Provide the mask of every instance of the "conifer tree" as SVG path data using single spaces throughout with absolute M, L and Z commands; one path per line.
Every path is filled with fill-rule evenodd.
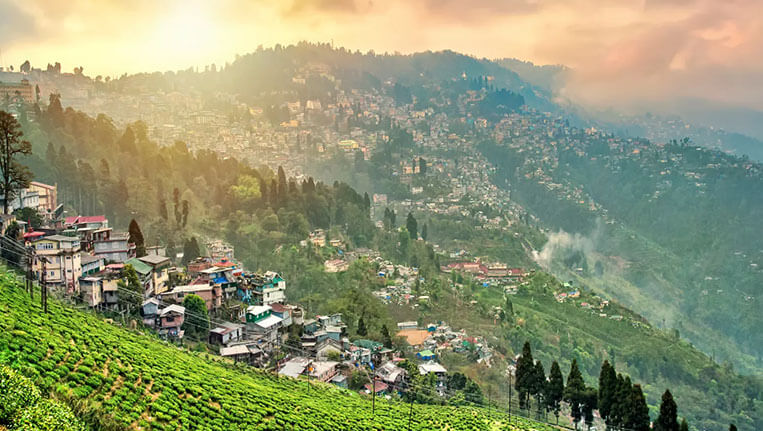
M 366 336 L 367 334 L 367 330 L 363 317 L 361 316 L 358 321 L 357 332 L 358 335 L 362 336 Z
M 411 212 L 409 212 L 407 218 L 406 223 L 406 227 L 409 233 L 411 239 L 415 240 L 418 239 L 417 226 L 417 222 L 415 218 Z
M 527 408 L 529 395 L 533 386 L 534 374 L 534 362 L 529 341 L 525 341 L 522 352 L 517 361 L 515 387 L 518 393 L 520 408 Z
M 737 428 L 735 424 L 730 424 L 729 429 L 729 431 L 737 431 Z M 686 422 L 685 418 L 682 422 L 682 426 L 685 422 L 686 424 Z M 688 424 L 687 426 L 687 431 L 688 429 Z
M 679 431 L 689 431 L 688 423 L 687 422 L 685 418 L 682 418 L 682 420 L 679 426 Z M 736 431 L 736 427 L 735 426 L 733 431 Z M 731 427 L 730 430 L 731 431 Z
M 632 388 L 630 405 L 631 409 L 630 420 L 626 427 L 631 429 L 634 431 L 648 431 L 650 428 L 650 424 L 649 409 L 645 397 L 639 384 L 634 384 Z
M 543 398 L 545 394 L 546 386 L 546 380 L 545 371 L 543 365 L 539 359 L 535 364 L 533 371 L 533 375 L 531 391 L 532 395 L 536 398 L 536 404 L 539 415 L 541 410 L 544 405 Z
M 573 421 L 577 430 L 578 424 L 582 418 L 582 410 L 581 410 L 584 399 L 583 398 L 586 389 L 582 374 L 578 367 L 577 360 L 573 358 L 564 393 L 564 401 L 570 404 Z
M 614 367 L 610 365 L 609 361 L 605 360 L 602 364 L 599 378 L 598 399 L 598 409 L 600 415 L 607 425 L 610 425 L 610 415 L 612 407 L 614 403 L 614 397 L 616 393 L 617 385 L 617 378 Z
M 546 387 L 546 391 L 545 400 L 547 407 L 553 411 L 556 417 L 558 424 L 558 419 L 560 411 L 560 404 L 563 399 L 564 393 L 564 382 L 560 367 L 556 360 L 552 364 L 549 375 L 549 381 Z
M 670 391 L 666 390 L 662 396 L 659 415 L 654 425 L 654 431 L 679 431 L 679 427 L 677 419 L 677 406 Z
M 426 241 L 428 236 L 428 228 L 427 223 L 424 223 L 421 230 L 421 235 L 422 239 Z
M 129 225 L 128 231 L 129 233 L 129 242 L 135 244 L 136 248 L 136 255 L 138 258 L 146 256 L 146 251 L 145 247 L 144 238 L 140 228 L 135 219 L 132 219 Z

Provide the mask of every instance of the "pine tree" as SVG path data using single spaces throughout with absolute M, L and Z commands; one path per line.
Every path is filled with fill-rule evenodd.
M 20 190 L 28 187 L 32 177 L 32 172 L 17 160 L 32 153 L 32 146 L 30 142 L 23 139 L 23 132 L 20 124 L 13 115 L 4 111 L 0 111 L 0 172 L 2 181 L 0 184 L 0 193 L 4 195 L 3 206 L 3 214 L 9 214 L 9 210 L 10 204 Z
M 533 375 L 531 393 L 536 399 L 536 404 L 539 415 L 541 410 L 544 405 L 543 400 L 546 390 L 546 380 L 545 371 L 543 365 L 539 359 L 535 364 L 533 371 Z
M 677 406 L 670 391 L 666 390 L 662 396 L 659 415 L 654 425 L 654 431 L 678 431 L 679 427 L 677 419 Z
M 606 424 L 610 425 L 610 415 L 617 387 L 617 378 L 614 367 L 611 366 L 608 360 L 605 360 L 602 364 L 599 378 L 598 401 L 598 408 L 600 415 Z
M 283 167 L 279 165 L 277 173 L 278 179 L 277 190 L 280 201 L 283 202 L 285 201 L 287 194 L 287 181 L 285 173 Z
M 687 422 L 685 418 L 683 418 L 679 426 L 679 431 L 689 431 L 688 423 Z M 734 426 L 733 431 L 736 431 L 736 427 L 735 428 Z M 730 426 L 730 431 L 731 431 L 731 427 Z
M 558 419 L 560 411 L 560 404 L 563 399 L 565 386 L 562 373 L 559 365 L 557 361 L 554 361 L 551 366 L 549 377 L 549 381 L 546 387 L 546 393 L 545 397 L 546 405 L 554 412 L 558 424 Z
M 362 336 L 366 336 L 367 334 L 367 330 L 365 322 L 362 316 L 361 316 L 358 321 L 357 332 L 358 335 Z
M 523 348 L 522 353 L 517 361 L 515 387 L 518 393 L 520 408 L 528 408 L 528 403 L 529 395 L 532 391 L 534 383 L 534 361 L 532 355 L 531 347 L 529 341 L 525 341 Z
M 421 235 L 422 239 L 426 241 L 428 236 L 428 228 L 427 223 L 424 223 L 421 230 Z
M 381 328 L 381 333 L 384 346 L 388 348 L 392 348 L 392 339 L 386 324 L 383 324 Z
M 182 264 L 185 265 L 199 257 L 201 253 L 200 248 L 197 241 L 195 237 L 192 237 L 184 243 Z
M 417 226 L 417 222 L 415 218 L 411 212 L 409 212 L 407 218 L 406 223 L 406 227 L 409 233 L 411 239 L 415 240 L 418 239 Z
M 737 428 L 735 424 L 730 424 L 729 429 L 729 431 L 737 431 Z M 685 422 L 686 424 L 686 422 L 685 418 L 682 422 L 682 426 Z M 688 424 L 686 427 L 688 431 Z
M 186 227 L 189 211 L 189 203 L 187 200 L 183 200 L 182 203 L 182 225 L 184 229 Z
M 128 231 L 129 233 L 129 242 L 135 244 L 136 248 L 136 255 L 138 258 L 146 256 L 146 251 L 145 247 L 144 238 L 140 228 L 138 224 L 135 219 L 132 219 L 129 225 Z
M 626 427 L 631 429 L 634 431 L 648 431 L 650 428 L 650 424 L 649 409 L 645 397 L 639 384 L 635 384 L 632 388 L 630 405 L 631 409 L 630 420 Z
M 583 378 L 578 366 L 576 359 L 573 359 L 567 380 L 567 384 L 564 391 L 564 401 L 571 405 L 571 410 L 576 429 L 578 424 L 582 418 L 582 413 L 581 408 L 584 400 L 583 399 L 586 388 Z
M 118 297 L 118 303 L 121 309 L 128 311 L 129 314 L 135 314 L 139 309 L 145 292 L 136 271 L 132 265 L 126 264 L 122 272 L 123 278 L 118 281 L 117 284 L 119 289 L 117 297 Z

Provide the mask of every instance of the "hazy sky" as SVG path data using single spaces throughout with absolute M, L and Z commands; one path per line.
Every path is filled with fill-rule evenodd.
M 514 57 L 540 63 L 562 63 L 576 70 L 572 82 L 564 92 L 575 100 L 606 105 L 625 100 L 634 103 L 697 96 L 763 110 L 763 0 L 299 0 L 220 0 L 216 1 L 164 0 L 97 1 L 93 0 L 0 0 L 0 45 L 3 65 L 18 65 L 27 58 L 37 67 L 59 60 L 67 72 L 80 64 L 88 75 L 116 75 L 126 72 L 178 69 L 233 60 L 235 54 L 253 51 L 259 45 L 285 44 L 305 40 L 333 43 L 353 49 L 398 52 L 450 49 L 482 57 Z

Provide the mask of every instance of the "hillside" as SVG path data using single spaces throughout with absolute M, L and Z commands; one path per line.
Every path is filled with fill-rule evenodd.
M 42 315 L 38 304 L 32 302 L 16 282 L 13 274 L 4 272 L 0 277 L 0 362 L 10 365 L 35 382 L 42 392 L 53 392 L 56 398 L 78 406 L 78 413 L 98 429 L 188 429 L 221 430 L 237 429 L 268 430 L 292 429 L 317 430 L 406 429 L 410 405 L 378 399 L 376 403 L 376 415 L 372 417 L 370 400 L 356 394 L 318 383 L 294 380 L 212 359 L 208 355 L 183 351 L 151 337 L 108 324 L 91 314 L 78 311 L 55 302 L 50 302 L 50 314 Z M 491 430 L 551 429 L 543 425 L 521 421 L 508 427 L 506 414 L 469 407 L 452 408 L 413 404 L 411 429 Z

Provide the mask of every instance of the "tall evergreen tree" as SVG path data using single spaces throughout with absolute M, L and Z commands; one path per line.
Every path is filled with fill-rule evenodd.
M 654 426 L 654 431 L 679 431 L 679 425 L 677 419 L 677 406 L 670 391 L 666 390 L 662 396 L 659 414 Z
M 146 256 L 146 251 L 144 239 L 142 232 L 138 224 L 135 219 L 132 219 L 129 225 L 128 231 L 129 233 L 129 242 L 135 244 L 136 248 L 136 256 L 140 258 L 141 257 Z
M 689 431 L 688 423 L 685 418 L 682 418 L 682 420 L 679 426 L 679 431 Z M 736 431 L 736 427 L 734 427 L 733 431 Z M 730 431 L 731 431 L 731 427 L 730 426 Z
M 649 409 L 645 397 L 639 384 L 634 384 L 632 388 L 630 405 L 631 409 L 631 413 L 629 416 L 630 420 L 626 427 L 634 431 L 648 431 L 650 428 L 650 424 Z
M 547 407 L 554 412 L 558 424 L 558 419 L 560 411 L 560 404 L 564 396 L 564 382 L 562 373 L 559 365 L 557 361 L 554 361 L 551 366 L 549 377 L 549 381 L 546 387 L 546 392 L 545 399 Z
M 527 408 L 530 394 L 534 385 L 535 366 L 529 341 L 526 341 L 523 346 L 522 354 L 520 356 L 517 361 L 515 387 L 517 391 L 519 400 L 520 408 Z
M 421 235 L 422 239 L 426 241 L 428 236 L 428 227 L 427 223 L 424 223 L 421 230 Z
M 9 214 L 9 210 L 10 204 L 16 196 L 19 190 L 28 187 L 32 177 L 32 173 L 26 166 L 19 163 L 18 158 L 32 153 L 32 147 L 30 142 L 22 139 L 23 135 L 20 124 L 13 115 L 4 111 L 0 111 L 0 171 L 2 181 L 0 184 L 0 193 L 4 195 L 3 206 L 3 214 Z
M 545 396 L 547 380 L 546 382 L 545 370 L 540 360 L 536 360 L 533 371 L 533 375 L 531 393 L 536 399 L 536 406 L 539 414 L 544 406 L 545 406 L 543 398 Z
M 201 256 L 200 248 L 197 241 L 195 237 L 192 237 L 184 243 L 182 262 L 183 266 Z
M 598 409 L 600 415 L 607 425 L 610 425 L 610 415 L 614 400 L 617 388 L 617 378 L 614 367 L 610 365 L 609 361 L 605 360 L 602 364 L 599 377 L 598 400 Z
M 567 384 L 564 391 L 564 399 L 570 406 L 574 424 L 577 430 L 578 424 L 582 418 L 582 406 L 584 399 L 583 399 L 586 389 L 584 380 L 578 366 L 576 359 L 573 358 L 567 380 Z
M 279 199 L 284 202 L 287 196 L 287 188 L 288 186 L 286 177 L 285 172 L 282 166 L 279 166 L 277 171 L 278 181 L 277 187 L 278 195 Z
M 737 428 L 735 424 L 730 424 L 729 427 L 729 431 L 737 431 Z M 682 422 L 682 424 L 686 423 L 686 422 L 685 418 Z M 687 431 L 688 429 L 688 424 L 687 426 Z
M 183 306 L 186 311 L 182 328 L 185 332 L 185 335 L 196 341 L 206 340 L 208 336 L 209 326 L 209 320 L 208 313 L 205 301 L 200 296 L 193 294 L 188 294 L 183 300 Z
M 386 324 L 383 324 L 381 328 L 381 333 L 384 346 L 388 348 L 392 348 L 392 339 Z
M 406 227 L 409 233 L 411 239 L 415 240 L 418 239 L 418 233 L 417 222 L 415 218 L 411 212 L 409 212 L 407 218 L 406 223 Z
M 358 335 L 362 336 L 366 336 L 367 334 L 367 330 L 365 322 L 362 316 L 361 316 L 358 321 L 357 332 Z

